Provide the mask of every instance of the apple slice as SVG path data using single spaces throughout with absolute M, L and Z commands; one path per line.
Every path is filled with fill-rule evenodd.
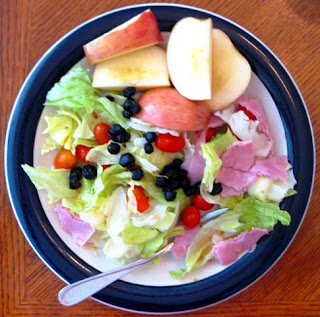
M 235 47 L 228 36 L 222 31 L 218 29 L 213 29 L 213 63 L 212 72 L 213 70 L 212 79 L 212 98 L 208 102 L 212 110 L 216 111 L 229 105 L 242 95 L 246 89 L 250 81 L 251 75 L 251 68 L 248 62 Z
M 109 90 L 121 90 L 128 86 L 133 86 L 138 90 L 144 90 L 157 87 L 166 87 L 170 86 L 169 76 L 167 67 L 165 50 L 157 46 L 153 46 L 107 60 L 96 65 L 93 75 L 93 87 Z
M 197 131 L 205 129 L 207 126 L 211 112 L 209 107 L 206 103 L 189 100 L 183 96 L 174 88 L 156 88 L 147 91 L 140 97 L 138 101 L 142 109 L 137 117 L 145 122 L 165 128 L 180 131 Z
M 84 45 L 84 51 L 88 61 L 89 65 L 93 65 L 104 60 L 133 51 L 159 43 L 163 40 L 159 28 L 156 17 L 150 9 L 149 9 L 134 17 L 122 24 L 92 41 Z
M 212 74 L 212 19 L 207 19 L 203 20 L 187 17 L 176 23 L 171 33 L 168 44 L 167 51 L 167 57 L 169 73 L 173 84 L 180 94 L 189 99 L 194 100 L 202 100 L 211 98 Z

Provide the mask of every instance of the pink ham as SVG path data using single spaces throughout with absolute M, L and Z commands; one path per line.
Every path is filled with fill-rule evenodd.
M 203 158 L 199 153 L 201 149 L 203 143 L 205 143 L 207 130 L 210 128 L 215 128 L 221 126 L 225 123 L 221 118 L 211 115 L 207 128 L 198 133 L 195 145 L 195 150 L 194 154 L 183 163 L 182 168 L 188 171 L 188 177 L 193 184 L 202 179 L 203 173 L 205 166 L 205 162 Z
M 198 225 L 197 227 L 190 229 L 185 228 L 186 230 L 184 235 L 178 236 L 175 237 L 174 244 L 171 250 L 172 254 L 178 259 L 182 257 L 186 254 L 188 248 L 195 237 L 200 228 Z
M 268 126 L 267 118 L 264 110 L 262 105 L 261 105 L 259 101 L 242 96 L 236 101 L 240 104 L 240 105 L 244 107 L 249 111 L 256 117 L 259 122 L 260 128 L 263 133 L 267 136 L 268 140 L 272 140 L 270 132 Z
M 251 167 L 253 163 L 254 157 L 254 149 L 252 141 L 237 141 L 230 145 L 227 149 L 227 150 L 222 157 L 222 166 L 227 167 L 231 167 L 238 170 L 245 171 L 249 170 Z
M 138 101 L 142 109 L 136 117 L 148 123 L 164 128 L 180 131 L 199 131 L 204 129 L 207 127 L 211 112 L 209 106 L 205 103 L 190 100 L 184 97 L 174 88 L 154 88 L 156 89 L 151 89 L 142 94 Z
M 266 176 L 271 178 L 272 179 L 279 179 L 285 181 L 287 180 L 288 175 L 287 171 L 288 163 L 287 156 L 276 156 L 278 157 L 273 157 L 265 159 L 261 158 L 257 160 L 255 165 L 252 167 L 250 171 L 255 174 L 259 176 Z
M 78 245 L 83 246 L 88 241 L 95 231 L 95 229 L 89 224 L 83 221 L 77 217 L 72 214 L 68 209 L 59 204 L 55 205 L 55 210 L 58 214 L 60 222 L 61 228 L 66 232 L 71 234 L 74 240 Z
M 232 263 L 237 260 L 241 253 L 248 251 L 255 248 L 256 244 L 260 238 L 268 233 L 268 229 L 262 229 L 254 228 L 249 231 L 245 231 L 234 238 L 223 241 L 214 246 L 213 251 L 213 255 L 220 263 L 224 265 L 228 265 Z
M 256 174 L 253 173 L 249 171 L 244 171 L 238 170 L 228 167 L 221 166 L 221 167 L 217 176 L 216 181 L 221 183 L 223 185 L 234 188 L 237 191 L 242 191 L 252 184 L 256 179 L 257 178 Z
M 222 197 L 239 196 L 243 196 L 245 192 L 245 189 L 241 190 L 237 190 L 232 187 L 226 186 L 227 185 L 222 185 L 222 190 L 221 195 Z

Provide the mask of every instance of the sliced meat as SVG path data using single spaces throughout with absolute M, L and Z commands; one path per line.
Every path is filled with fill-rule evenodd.
M 224 265 L 228 265 L 232 263 L 237 260 L 241 253 L 248 251 L 255 248 L 256 244 L 260 238 L 268 233 L 268 229 L 262 229 L 254 228 L 249 231 L 245 231 L 234 238 L 223 241 L 214 246 L 213 251 L 213 255 L 220 263 Z

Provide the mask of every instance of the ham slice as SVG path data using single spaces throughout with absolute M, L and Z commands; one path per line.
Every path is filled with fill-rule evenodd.
M 243 171 L 234 169 L 230 167 L 226 167 L 222 166 L 221 167 L 217 176 L 216 181 L 221 183 L 223 185 L 234 188 L 237 191 L 243 191 L 255 181 L 257 177 L 256 174 L 253 173 L 249 171 Z
M 259 126 L 262 132 L 267 136 L 268 140 L 272 140 L 270 132 L 268 126 L 267 118 L 264 110 L 263 107 L 258 100 L 252 99 L 242 96 L 237 100 L 238 103 L 249 111 L 256 117 L 259 122 Z
M 260 238 L 268 233 L 268 229 L 262 229 L 254 228 L 249 231 L 245 231 L 234 238 L 223 241 L 214 246 L 213 251 L 213 255 L 220 263 L 224 265 L 228 265 L 232 263 L 237 260 L 241 253 L 248 251 L 255 248 L 256 244 Z
M 251 167 L 253 163 L 254 157 L 254 149 L 252 141 L 237 141 L 230 145 L 227 149 L 227 150 L 222 157 L 222 166 L 227 167 L 231 167 L 238 170 L 244 171 L 248 171 Z
M 207 130 L 210 128 L 215 128 L 221 126 L 226 123 L 220 118 L 213 115 L 210 118 L 208 125 L 206 129 L 198 132 L 196 141 L 195 146 L 195 150 L 192 156 L 190 157 L 183 163 L 182 168 L 188 171 L 188 178 L 190 179 L 191 185 L 201 180 L 203 176 L 203 172 L 205 167 L 205 162 L 203 158 L 199 153 L 201 150 L 202 144 L 205 143 Z
M 222 185 L 222 190 L 221 195 L 222 197 L 237 196 L 243 196 L 245 192 L 245 189 L 239 190 L 237 190 L 232 187 L 226 186 L 227 185 Z
M 259 176 L 266 176 L 271 178 L 272 179 L 279 179 L 283 181 L 286 181 L 288 177 L 287 169 L 288 167 L 288 161 L 287 156 L 276 156 L 278 157 L 273 157 L 265 159 L 261 158 L 257 160 L 255 165 L 252 167 L 251 172 Z
M 75 216 L 66 208 L 59 204 L 55 205 L 55 210 L 58 214 L 60 222 L 61 228 L 66 232 L 71 234 L 74 240 L 79 246 L 83 246 L 88 241 L 95 231 L 95 230 L 91 225 L 86 222 Z
M 171 250 L 172 254 L 178 259 L 182 257 L 186 254 L 187 250 L 191 243 L 194 239 L 197 233 L 200 229 L 199 225 L 197 227 L 190 229 L 186 229 L 185 227 L 186 230 L 184 235 L 176 236 L 174 242 L 174 244 Z

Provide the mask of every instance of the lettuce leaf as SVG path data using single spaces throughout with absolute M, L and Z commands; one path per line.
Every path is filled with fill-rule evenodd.
M 145 243 L 151 240 L 157 236 L 159 232 L 158 230 L 149 228 L 141 227 L 135 227 L 132 222 L 133 221 L 129 221 L 126 225 L 124 229 L 121 233 L 120 235 L 123 240 L 126 244 L 137 244 L 135 243 L 141 244 Z
M 61 169 L 51 170 L 46 168 L 42 166 L 34 167 L 25 164 L 21 166 L 25 172 L 38 190 L 46 190 L 48 194 L 49 204 L 57 202 L 61 199 L 73 199 L 78 195 L 79 191 L 77 190 L 73 190 L 69 188 L 69 170 Z
M 67 74 L 61 77 L 60 81 L 56 83 L 53 87 L 48 93 L 46 97 L 45 106 L 49 106 L 64 107 L 72 109 L 85 109 L 89 114 L 95 109 L 103 109 L 98 99 L 99 95 L 99 90 L 92 87 L 92 83 L 90 78 L 86 70 L 79 65 L 75 65 Z

